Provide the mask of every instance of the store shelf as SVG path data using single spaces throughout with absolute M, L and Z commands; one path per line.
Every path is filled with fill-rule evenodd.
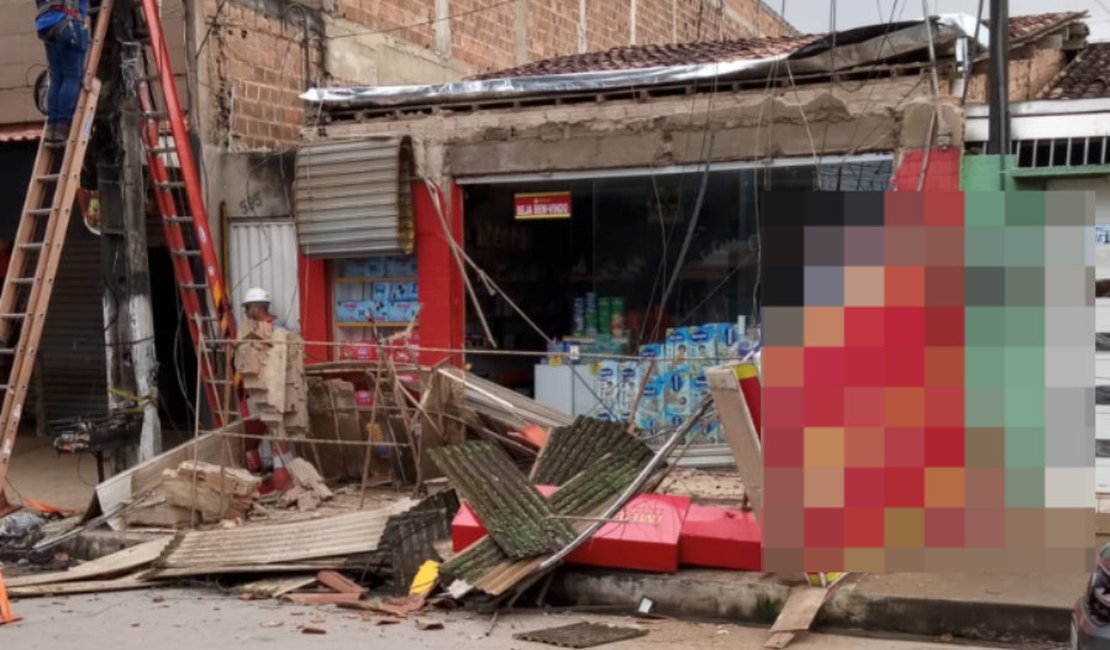
M 378 282 L 415 282 L 419 280 L 416 276 L 392 276 L 388 277 L 340 277 L 335 279 L 336 283 L 343 284 L 362 284 Z
M 405 328 L 410 324 L 406 322 L 337 322 L 335 326 L 342 328 L 369 328 L 375 326 L 381 328 Z

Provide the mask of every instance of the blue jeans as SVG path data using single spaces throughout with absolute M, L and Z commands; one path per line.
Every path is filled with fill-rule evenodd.
M 62 23 L 40 35 L 44 40 L 49 70 L 49 85 L 47 98 L 48 126 L 67 127 L 71 124 L 84 71 L 85 57 L 89 44 L 89 34 L 83 23 L 77 20 L 66 18 Z

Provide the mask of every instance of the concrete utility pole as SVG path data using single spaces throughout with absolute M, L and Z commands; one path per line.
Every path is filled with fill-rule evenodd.
M 109 389 L 117 389 L 109 394 L 109 403 L 113 409 L 123 408 L 129 399 L 121 393 L 139 396 L 143 410 L 143 423 L 136 461 L 142 462 L 162 453 L 162 437 L 158 411 L 157 370 L 146 233 L 146 186 L 143 175 L 143 151 L 140 132 L 138 84 L 144 74 L 139 44 L 110 40 L 110 63 L 118 65 L 119 75 L 111 89 L 117 112 L 106 119 L 109 131 L 115 135 L 115 155 L 104 157 L 98 165 L 101 208 L 102 254 L 106 285 L 103 298 Z M 129 12 L 117 12 L 120 16 L 114 23 L 114 33 L 118 40 L 129 35 L 134 24 Z
M 988 82 L 989 104 L 989 136 L 987 154 L 1006 156 L 1010 151 L 1008 84 L 1009 52 L 1008 23 L 1008 0 L 990 0 L 989 67 Z

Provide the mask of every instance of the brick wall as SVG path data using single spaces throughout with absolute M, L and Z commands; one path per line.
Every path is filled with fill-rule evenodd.
M 529 61 L 580 52 L 581 0 L 529 0 L 523 13 L 518 0 L 320 0 L 308 3 L 316 21 L 321 20 L 320 11 L 346 22 L 324 40 L 314 31 L 310 56 L 313 78 L 325 82 L 378 84 L 378 78 L 352 79 L 325 69 L 324 48 L 352 48 L 348 54 L 363 62 L 374 55 L 373 47 L 343 38 L 344 29 L 354 35 L 383 35 L 416 49 L 428 62 L 445 67 L 444 80 L 458 78 L 460 66 L 474 72 L 516 66 L 521 51 Z M 280 19 L 288 0 L 227 0 L 217 18 L 217 0 L 204 0 L 204 29 L 215 22 L 202 60 L 208 74 L 204 93 L 209 114 L 206 141 L 235 148 L 271 148 L 296 143 L 305 116 L 298 95 L 303 89 L 304 66 L 298 15 Z M 757 26 L 768 34 L 782 34 L 788 27 L 757 0 L 635 0 L 635 40 L 639 44 L 755 36 Z M 585 46 L 591 51 L 629 44 L 632 37 L 632 0 L 586 0 Z M 523 16 L 526 32 L 517 30 Z
M 283 33 L 281 19 L 226 1 L 220 13 L 218 28 L 213 29 L 208 38 L 204 60 L 207 66 L 208 86 L 206 96 L 211 117 L 209 139 L 221 144 L 230 144 L 230 148 L 270 148 L 293 143 L 299 139 L 299 128 L 305 121 L 303 104 L 298 95 L 304 90 L 304 54 L 301 43 L 301 28 L 286 25 Z M 318 42 L 313 41 L 309 48 L 313 77 L 319 77 L 321 56 Z M 209 1 L 206 10 L 209 24 L 215 16 L 216 4 Z

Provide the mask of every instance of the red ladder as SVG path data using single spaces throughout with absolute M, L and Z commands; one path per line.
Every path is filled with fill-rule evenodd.
M 148 74 L 141 79 L 139 92 L 142 114 L 142 136 L 157 205 L 160 212 L 192 340 L 198 352 L 201 379 L 214 426 L 219 427 L 234 419 L 231 401 L 237 401 L 240 414 L 247 416 L 246 403 L 238 398 L 231 361 L 232 347 L 225 342 L 235 339 L 234 319 L 220 270 L 219 259 L 212 239 L 200 181 L 161 23 L 157 0 L 142 0 L 142 10 L 149 36 L 146 60 Z M 170 172 L 175 157 L 177 165 Z

